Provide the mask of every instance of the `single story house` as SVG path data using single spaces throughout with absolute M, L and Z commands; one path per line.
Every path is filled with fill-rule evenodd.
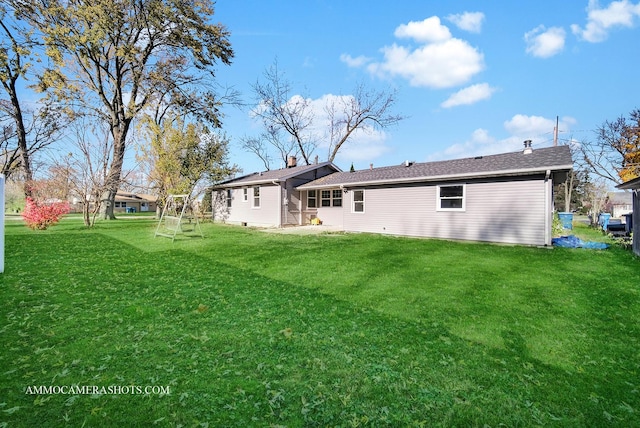
M 137 194 L 121 191 L 117 191 L 115 198 L 114 212 L 139 212 L 156 211 L 157 201 L 157 197 L 155 196 L 144 194 Z
M 622 218 L 626 214 L 631 213 L 633 209 L 632 200 L 632 192 L 626 191 L 620 192 L 608 192 L 607 197 L 607 207 L 611 214 L 612 214 L 612 218 Z
M 553 186 L 564 181 L 573 164 L 569 146 L 562 146 L 533 149 L 528 139 L 523 151 L 502 154 L 424 163 L 405 162 L 398 166 L 374 168 L 352 172 L 336 172 L 298 186 L 303 209 L 309 217 L 315 215 L 326 225 L 336 226 L 347 232 L 366 232 L 410 236 L 544 246 L 551 245 L 551 234 L 554 208 L 553 203 Z
M 640 256 L 640 177 L 639 177 L 621 184 L 617 186 L 618 189 L 625 190 L 632 190 L 632 226 L 633 240 L 632 247 L 635 254 Z
M 309 202 L 308 197 L 303 203 L 298 186 L 339 171 L 338 167 L 329 162 L 298 166 L 295 157 L 290 156 L 286 168 L 254 173 L 231 179 L 216 185 L 213 190 L 212 212 L 214 221 L 222 221 L 227 223 L 247 226 L 270 227 L 281 227 L 289 225 L 298 225 L 309 224 L 315 213 L 315 208 L 309 208 Z

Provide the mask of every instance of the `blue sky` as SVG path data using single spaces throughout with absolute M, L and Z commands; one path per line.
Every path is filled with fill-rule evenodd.
M 322 101 L 331 96 L 349 96 L 358 82 L 380 90 L 398 90 L 395 112 L 407 118 L 384 132 L 361 133 L 335 160 L 340 168 L 394 165 L 408 159 L 420 162 L 520 150 L 524 139 L 532 139 L 534 148 L 553 145 L 553 127 L 559 117 L 559 142 L 593 140 L 596 127 L 640 107 L 640 2 L 575 0 L 558 2 L 545 0 L 509 2 L 483 1 L 447 1 L 305 0 L 217 0 L 215 18 L 231 31 L 231 42 L 236 54 L 231 67 L 218 67 L 217 80 L 240 91 L 246 103 L 252 101 L 251 86 L 277 58 L 279 68 L 293 85 L 295 94 L 309 98 L 317 108 L 320 123 Z M 261 130 L 247 109 L 226 108 L 223 128 L 231 139 L 231 159 L 247 173 L 263 169 L 260 160 L 240 148 L 239 141 L 242 136 L 257 136 Z M 328 155 L 322 143 L 316 152 L 322 161 Z

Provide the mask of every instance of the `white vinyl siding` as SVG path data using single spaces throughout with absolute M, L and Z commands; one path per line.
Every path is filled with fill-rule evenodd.
M 345 231 L 381 233 L 398 235 L 533 245 L 544 245 L 548 232 L 545 224 L 546 210 L 552 204 L 545 205 L 545 181 L 541 179 L 487 182 L 469 182 L 465 184 L 465 211 L 441 211 L 437 210 L 438 198 L 438 186 L 426 184 L 366 188 L 366 213 L 344 212 L 342 225 Z M 323 221 L 331 219 L 338 226 L 341 221 L 328 216 L 329 210 L 318 210 L 318 215 Z M 353 204 L 354 188 L 345 194 L 345 204 Z
M 280 186 L 271 186 L 260 186 L 260 199 L 261 205 L 259 209 L 253 208 L 253 188 L 249 187 L 248 192 L 250 203 L 233 203 L 231 208 L 227 207 L 226 203 L 227 189 L 221 191 L 221 198 L 222 206 L 217 205 L 214 219 L 232 224 L 246 224 L 250 226 L 263 227 L 270 227 L 279 226 L 280 220 L 277 202 L 281 202 L 280 196 Z M 231 188 L 231 193 L 234 200 L 241 200 L 244 194 L 244 188 Z

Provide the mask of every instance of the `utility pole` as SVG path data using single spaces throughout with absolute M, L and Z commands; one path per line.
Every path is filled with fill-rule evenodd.
M 553 145 L 555 148 L 558 144 L 558 134 L 559 118 L 560 117 L 556 116 L 556 124 L 554 128 L 554 136 Z

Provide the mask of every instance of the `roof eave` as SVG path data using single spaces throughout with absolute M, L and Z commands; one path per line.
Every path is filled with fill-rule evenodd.
M 224 188 L 252 186 L 263 184 L 270 184 L 281 183 L 300 174 L 305 173 L 303 172 L 298 172 L 296 173 L 292 173 L 281 177 L 269 179 L 267 178 L 248 181 L 239 181 L 245 178 L 258 173 L 249 174 L 239 178 L 220 183 L 214 186 L 213 189 L 220 188 Z M 341 169 L 331 162 L 325 162 L 318 164 L 314 164 L 315 168 L 309 168 L 306 172 L 326 166 L 331 166 L 338 172 L 342 172 Z
M 628 190 L 639 189 L 640 187 L 640 177 L 639 177 L 632 179 L 620 184 L 615 187 L 622 190 Z
M 320 185 L 311 185 L 307 184 L 297 187 L 298 190 L 312 190 L 341 187 L 354 187 L 371 186 L 389 184 L 397 184 L 423 182 L 445 181 L 458 180 L 477 178 L 492 178 L 506 176 L 531 175 L 548 171 L 558 172 L 561 171 L 568 171 L 574 168 L 571 163 L 566 165 L 558 165 L 525 169 L 506 170 L 489 172 L 451 174 L 435 176 L 429 176 L 413 177 L 385 180 L 372 180 L 357 182 L 324 184 Z

